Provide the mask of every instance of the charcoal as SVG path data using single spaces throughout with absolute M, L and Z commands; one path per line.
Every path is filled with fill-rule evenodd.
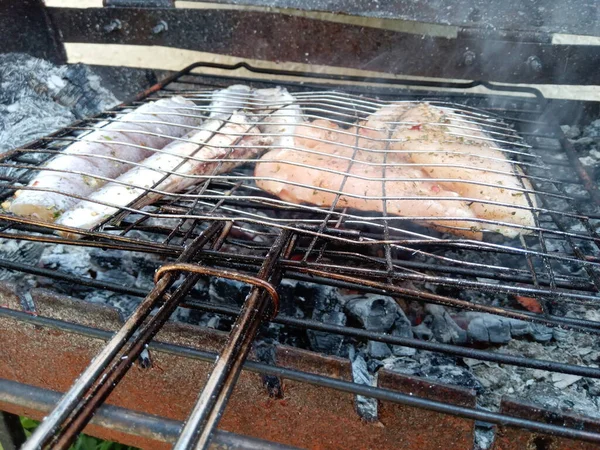
M 567 125 L 562 125 L 561 128 L 566 138 L 570 139 L 574 139 L 581 135 L 581 130 L 578 126 L 574 125 L 571 126 Z
M 310 286 L 301 286 L 308 283 L 302 283 L 295 280 L 290 280 L 284 279 L 278 288 L 278 292 L 280 296 L 280 314 L 297 318 L 304 318 L 307 302 L 306 296 Z M 319 288 L 315 285 L 312 290 L 313 294 L 308 294 L 310 298 L 317 294 Z
M 136 281 L 136 277 L 122 270 L 108 270 L 104 271 L 98 271 L 95 277 L 97 281 L 104 281 L 117 284 L 121 286 L 128 287 L 133 287 Z
M 89 277 L 90 265 L 90 255 L 88 250 L 84 247 L 72 247 L 60 245 L 46 247 L 40 259 L 40 264 L 42 267 L 61 271 L 73 275 L 85 277 Z
M 123 266 L 123 259 L 129 259 L 127 252 L 116 251 L 112 250 L 94 249 L 89 250 L 91 260 L 94 265 L 102 269 L 110 270 L 120 268 Z
M 468 324 L 467 332 L 469 341 L 473 342 L 497 344 L 503 344 L 508 343 L 511 339 L 511 329 L 510 322 L 501 317 L 496 316 L 489 314 L 477 314 L 476 316 L 472 317 Z
M 474 439 L 476 445 L 474 450 L 486 450 L 491 448 L 494 438 L 495 434 L 494 429 L 486 427 L 481 427 L 476 424 L 475 428 Z
M 127 318 L 132 314 L 141 301 L 140 298 L 122 294 L 118 294 L 108 291 L 97 290 L 93 289 L 84 298 L 85 301 L 102 304 L 109 305 L 117 309 L 122 318 Z
M 13 262 L 17 261 L 20 263 L 36 267 L 44 250 L 44 245 L 36 242 L 20 241 L 12 239 L 6 239 L 0 238 L 0 258 Z M 0 280 L 14 280 L 24 278 L 27 274 L 6 269 L 0 268 Z
M 144 348 L 138 357 L 137 361 L 139 365 L 140 368 L 145 369 L 152 368 L 152 365 L 153 367 L 151 355 L 147 348 Z
M 391 335 L 406 338 L 413 338 L 413 330 L 410 322 L 401 308 L 398 308 L 396 319 L 393 325 Z M 409 347 L 396 345 L 392 345 L 392 351 L 395 356 L 411 355 L 415 353 L 416 349 Z
M 467 341 L 467 332 L 458 326 L 443 306 L 430 304 L 426 306 L 426 311 L 433 316 L 431 327 L 434 336 L 437 341 L 444 343 L 465 344 Z
M 385 343 L 377 341 L 370 340 L 367 344 L 366 352 L 371 358 L 380 359 L 384 359 L 392 355 L 392 351 L 390 348 L 390 346 Z
M 477 377 L 466 367 L 457 364 L 456 358 L 440 355 L 426 351 L 419 350 L 412 356 L 403 356 L 395 358 L 388 358 L 385 362 L 385 368 L 403 374 L 420 377 L 448 384 L 466 387 L 479 391 L 483 388 Z
M 587 137 L 598 138 L 600 137 L 600 119 L 599 119 L 592 121 L 589 125 L 585 127 L 583 131 L 583 135 Z
M 530 323 L 521 320 L 508 318 L 506 319 L 510 325 L 510 333 L 513 338 L 521 337 L 530 334 L 531 330 Z
M 556 327 L 552 329 L 552 335 L 554 340 L 558 342 L 564 342 L 568 340 L 570 332 L 569 331 L 562 328 Z
M 564 389 L 568 387 L 582 379 L 582 376 L 576 375 L 567 374 L 559 373 L 552 373 L 551 379 L 555 387 L 559 389 Z
M 262 341 L 256 343 L 253 350 L 257 360 L 270 365 L 276 365 L 275 348 L 272 342 Z M 279 377 L 271 375 L 261 375 L 262 381 L 269 397 L 276 398 L 283 398 L 283 388 L 282 383 Z
M 544 383 L 535 383 L 525 390 L 521 396 L 524 400 L 546 408 L 560 411 L 568 413 L 576 413 L 595 418 L 600 418 L 600 412 L 594 400 L 587 397 L 580 391 L 571 386 L 567 388 L 559 388 L 552 384 Z
M 369 372 L 366 360 L 361 354 L 357 354 L 350 357 L 352 370 L 352 375 L 354 383 L 372 386 L 376 385 L 375 377 Z M 359 416 L 364 420 L 370 422 L 376 421 L 378 416 L 378 402 L 376 399 L 357 395 L 355 401 L 356 409 Z
M 429 341 L 433 339 L 433 332 L 431 328 L 433 320 L 433 316 L 426 316 L 423 322 L 416 326 L 412 327 L 413 334 L 416 339 L 422 340 Z
M 328 310 L 342 311 L 346 300 L 344 295 L 342 295 L 338 288 L 313 284 L 304 285 L 299 283 L 296 293 L 301 298 L 305 298 L 309 307 L 312 300 L 312 307 L 316 310 Z
M 230 305 L 236 305 L 241 306 L 249 292 L 250 288 L 248 284 L 238 281 L 214 277 L 211 277 L 209 284 L 209 294 L 212 301 L 219 304 Z
M 319 331 L 307 330 L 307 334 L 310 343 L 311 349 L 315 351 L 333 355 L 339 355 L 344 340 L 343 336 L 331 333 Z M 346 323 L 346 316 L 341 311 L 331 311 L 327 312 L 320 310 L 314 310 L 312 318 L 326 324 L 330 324 L 344 326 Z
M 552 328 L 542 324 L 533 322 L 530 326 L 531 330 L 530 334 L 533 339 L 539 342 L 549 342 L 553 337 L 553 333 Z
M 177 307 L 174 312 L 169 319 L 171 321 L 203 326 L 205 325 L 205 314 L 198 310 L 187 308 Z
M 390 297 L 383 296 L 372 294 L 367 294 L 363 296 L 356 296 L 348 298 L 345 306 L 345 310 L 349 316 L 355 318 L 366 330 L 381 332 L 388 332 L 393 326 L 400 309 L 397 303 Z

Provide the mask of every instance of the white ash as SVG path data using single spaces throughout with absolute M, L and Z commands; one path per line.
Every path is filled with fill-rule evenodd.
M 356 354 L 351 348 L 349 358 L 351 362 L 353 381 L 358 384 L 373 386 L 377 386 L 377 380 L 376 375 L 371 372 L 368 367 L 367 362 L 361 354 Z M 355 399 L 356 410 L 359 416 L 364 420 L 368 422 L 375 422 L 378 418 L 378 400 L 374 398 L 357 395 Z
M 101 86 L 99 78 L 86 66 L 80 64 L 57 67 L 46 61 L 23 54 L 0 54 L 0 154 L 6 151 L 55 131 L 71 123 L 77 119 L 92 115 L 116 105 L 118 101 L 112 94 Z
M 566 136 L 571 142 L 579 155 L 579 160 L 594 179 L 600 183 L 600 119 L 592 121 L 582 128 L 576 125 L 564 125 L 561 127 Z

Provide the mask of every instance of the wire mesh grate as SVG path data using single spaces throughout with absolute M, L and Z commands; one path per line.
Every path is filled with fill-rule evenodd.
M 261 133 L 265 141 L 252 144 L 260 149 L 248 154 L 242 141 L 265 124 L 265 114 L 235 133 L 231 118 L 222 119 L 212 132 L 232 141 L 216 148 L 220 155 L 207 159 L 197 152 L 180 161 L 179 166 L 192 162 L 211 166 L 206 170 L 192 174 L 158 168 L 152 182 L 116 179 L 118 187 L 157 196 L 153 204 L 140 208 L 134 203 L 124 204 L 89 230 L 78 230 L 86 239 L 72 239 L 76 230 L 3 212 L 0 217 L 4 225 L 1 237 L 56 241 L 84 246 L 96 241 L 148 251 L 176 254 L 212 221 L 234 221 L 234 237 L 227 239 L 232 253 L 263 255 L 281 228 L 301 235 L 294 257 L 326 271 L 338 261 L 349 259 L 366 268 L 387 271 L 389 279 L 415 280 L 515 294 L 529 292 L 540 296 L 592 303 L 600 285 L 598 270 L 598 211 L 557 141 L 556 131 L 549 127 L 537 103 L 529 98 L 504 100 L 493 96 L 465 97 L 460 104 L 453 98 L 442 98 L 437 94 L 419 94 L 417 100 L 402 90 L 381 95 L 359 95 L 338 90 L 300 89 L 298 85 L 281 83 L 291 90 L 306 122 L 293 138 L 311 141 L 300 150 L 307 160 L 259 159 L 281 137 L 276 133 Z M 2 198 L 8 208 L 15 191 L 32 189 L 54 194 L 53 189 L 26 184 L 45 170 L 66 177 L 76 173 L 91 183 L 115 182 L 115 178 L 63 167 L 43 166 L 73 144 L 88 139 L 91 144 L 108 145 L 98 134 L 112 125 L 109 146 L 166 155 L 170 151 L 112 138 L 170 140 L 183 144 L 197 145 L 193 136 L 210 117 L 214 88 L 205 88 L 198 75 L 186 74 L 142 100 L 118 108 L 15 151 L 2 159 Z M 391 136 L 362 136 L 372 130 L 367 121 L 387 107 L 408 108 L 425 102 L 440 112 L 445 122 L 398 120 L 393 125 L 412 128 L 445 129 L 450 141 L 481 140 L 502 151 L 502 160 L 494 161 L 494 154 L 479 158 L 510 167 L 510 173 L 486 166 L 485 176 L 516 177 L 521 185 L 506 187 L 512 196 L 527 198 L 527 203 L 511 204 L 512 214 L 530 214 L 531 224 L 507 223 L 505 219 L 471 217 L 467 219 L 446 214 L 427 216 L 427 208 L 416 214 L 395 214 L 388 211 L 397 200 L 417 207 L 427 201 L 475 203 L 497 209 L 508 206 L 503 201 L 462 196 L 459 200 L 445 196 L 409 195 L 394 196 L 393 189 L 403 183 L 432 183 L 434 189 L 456 182 L 457 178 L 426 177 L 427 170 L 445 169 L 467 170 L 464 157 L 452 165 L 441 153 L 453 158 L 452 151 L 437 146 L 420 151 L 423 141 L 406 149 L 389 149 L 403 139 Z M 285 178 L 286 190 L 312 190 L 316 200 L 307 201 L 303 192 L 292 200 L 266 193 L 256 182 L 282 182 L 271 169 L 267 177 L 257 176 L 257 166 L 267 166 L 286 164 L 288 173 L 317 172 L 320 182 L 329 177 L 342 183 L 336 190 L 299 181 L 292 175 Z M 78 154 L 98 164 L 122 164 L 143 169 L 147 160 L 129 161 L 104 151 Z M 140 107 L 176 97 L 184 98 L 187 104 L 157 108 L 154 117 L 125 115 Z M 235 108 L 282 108 L 282 104 L 267 105 L 255 100 L 248 101 L 243 93 L 231 97 Z M 165 179 L 179 174 L 190 186 L 175 193 L 158 188 Z M 495 180 L 461 180 L 475 188 L 502 190 Z M 173 128 L 170 121 L 187 122 L 174 137 L 159 131 L 161 127 Z M 95 199 L 114 211 L 115 196 Z M 404 158 L 435 153 L 429 162 Z M 88 197 L 72 191 L 67 196 L 75 203 Z M 489 230 L 495 228 L 509 230 L 510 239 Z M 355 192 L 347 186 L 365 184 L 364 194 Z M 342 148 L 333 158 L 323 146 Z M 426 222 L 449 234 L 431 231 Z M 337 166 L 318 166 L 319 159 Z M 231 170 L 220 170 L 219 164 L 230 164 Z M 425 178 L 405 177 L 414 172 Z M 284 122 L 290 113 L 279 115 Z M 369 203 L 362 211 L 360 202 Z M 230 157 L 237 150 L 241 157 Z M 81 214 L 96 214 L 92 209 Z
M 271 114 L 287 117 L 288 103 L 267 104 L 236 97 L 249 121 L 230 116 L 211 118 L 215 90 L 232 85 L 233 80 L 184 71 L 156 92 L 113 111 L 76 124 L 9 154 L 0 161 L 2 198 L 8 208 L 16 190 L 24 190 L 37 173 L 50 170 L 41 165 L 96 131 L 99 124 L 117 124 L 110 132 L 163 139 L 168 135 L 155 130 L 172 122 L 153 119 L 121 120 L 127 114 L 154 101 L 182 97 L 184 106 L 155 112 L 200 120 L 201 124 L 188 124 L 187 133 L 171 138 L 179 144 L 212 149 L 217 156 L 207 159 L 192 152 L 171 168 L 160 170 L 149 186 L 135 179 L 125 182 L 106 176 L 104 181 L 144 193 L 85 230 L 4 213 L 0 214 L 0 238 L 156 253 L 171 259 L 182 258 L 191 244 L 195 259 L 218 270 L 236 270 L 278 285 L 281 277 L 343 288 L 353 292 L 378 293 L 471 311 L 478 311 L 598 335 L 600 323 L 586 316 L 565 314 L 557 305 L 564 304 L 595 309 L 599 293 L 598 256 L 600 209 L 561 142 L 558 128 L 545 117 L 540 98 L 414 92 L 387 86 L 374 90 L 340 85 L 334 89 L 284 82 L 247 82 L 257 88 L 286 86 L 307 121 L 293 139 L 306 139 L 309 133 L 316 146 L 302 149 L 305 154 L 344 162 L 343 171 L 333 165 L 291 161 L 300 171 L 315 171 L 340 181 L 338 188 L 292 182 L 287 185 L 331 196 L 323 203 L 294 201 L 267 193 L 259 184 L 267 179 L 256 175 L 260 156 L 278 146 L 277 139 L 291 135 L 263 132 Z M 528 202 L 511 206 L 530 215 L 532 223 L 522 224 L 487 218 L 392 214 L 388 209 L 393 201 L 424 201 L 424 195 L 395 197 L 389 191 L 393 183 L 431 182 L 432 177 L 393 178 L 398 168 L 448 168 L 452 165 L 405 160 L 404 155 L 438 153 L 435 149 L 398 148 L 392 129 L 387 134 L 370 136 L 369 119 L 388 106 L 410 111 L 426 103 L 451 121 L 394 120 L 392 125 L 443 131 L 451 140 L 482 140 L 501 151 L 502 158 L 488 158 L 510 169 L 489 168 L 485 173 L 516 178 L 520 184 L 505 188 Z M 396 336 L 308 319 L 298 319 L 284 313 L 273 319 L 277 323 L 305 330 L 316 330 L 480 360 L 599 378 L 597 368 Z M 0 267 L 141 297 L 147 292 L 1 258 Z M 176 288 L 182 307 L 237 317 L 241 310 L 202 302 Z M 194 180 L 176 193 L 159 188 L 166 179 L 174 178 L 185 164 L 205 164 L 209 170 L 180 178 Z M 538 298 L 544 309 L 541 314 L 519 309 L 506 300 L 520 295 Z M 449 413 L 498 422 L 507 417 L 438 405 Z M 144 168 L 145 162 L 124 161 L 111 153 L 80 154 L 85 157 Z M 209 136 L 229 141 L 201 145 L 192 137 L 208 122 L 213 123 Z M 358 193 L 346 192 L 344 185 L 367 181 L 379 191 Z M 504 206 L 499 200 L 435 197 L 439 199 Z M 386 390 L 369 390 L 347 383 L 344 388 L 382 398 Z M 127 147 L 167 155 L 167 151 L 129 142 Z M 476 179 L 469 184 L 496 189 L 504 188 L 493 181 Z M 171 299 L 156 315 L 165 320 L 176 305 Z M 380 204 L 369 212 L 356 207 L 356 200 Z M 119 203 L 108 197 L 97 204 L 110 209 Z M 155 194 L 152 204 L 140 206 L 139 199 Z M 377 168 L 373 173 L 353 172 L 352 167 Z M 318 147 L 332 145 L 343 150 L 332 154 Z M 78 201 L 90 198 L 74 191 L 70 196 Z M 247 154 L 246 138 L 252 138 L 253 153 Z M 433 177 L 438 182 L 453 183 L 455 178 Z M 141 340 L 131 342 L 131 352 L 143 345 Z M 74 171 L 50 167 L 54 172 L 68 174 Z M 273 160 L 270 164 L 291 163 L 287 160 Z M 515 425 L 534 426 L 515 419 Z M 125 143 L 109 139 L 110 146 Z M 95 175 L 77 170 L 77 176 Z M 149 323 L 143 332 L 152 335 Z M 256 319 L 245 324 L 258 327 Z M 185 281 L 191 285 L 196 275 Z

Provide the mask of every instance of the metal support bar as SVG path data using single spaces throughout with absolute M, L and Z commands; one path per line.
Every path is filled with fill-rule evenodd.
M 224 349 L 215 364 L 214 368 L 183 429 L 180 437 L 174 447 L 175 450 L 186 450 L 194 448 L 208 448 L 212 431 L 217 424 L 223 412 L 228 399 L 233 389 L 252 344 L 269 305 L 264 292 L 256 285 L 250 292 L 236 321 Z M 267 255 L 257 278 L 267 279 L 271 282 L 280 275 L 275 272 L 276 262 L 282 253 L 290 253 L 296 240 L 290 238 L 291 232 L 283 229 Z
M 22 425 L 18 416 L 4 411 L 0 411 L 0 447 L 4 450 L 18 450 L 25 441 L 26 437 Z
M 85 394 L 99 378 L 105 369 L 141 325 L 161 298 L 176 279 L 174 274 L 166 274 L 144 300 L 119 331 L 114 336 L 103 350 L 92 361 L 88 367 L 63 397 L 51 414 L 43 421 L 23 447 L 23 450 L 33 450 L 41 448 L 49 442 L 65 421 L 78 407 Z M 178 260 L 182 263 L 186 261 L 216 233 L 221 229 L 222 225 L 215 221 L 211 226 L 192 243 L 182 254 Z
M 227 9 L 129 8 L 49 8 L 48 12 L 66 43 L 147 45 L 168 47 L 269 61 L 291 62 L 315 65 L 324 65 L 416 76 L 470 80 L 482 80 L 512 83 L 593 84 L 597 82 L 595 69 L 600 61 L 600 47 L 595 45 L 554 45 L 523 33 L 518 41 L 513 37 L 497 36 L 487 38 L 467 33 L 457 34 L 453 37 L 430 35 L 425 27 L 421 33 L 405 32 L 271 12 Z M 167 31 L 156 33 L 157 26 L 162 21 L 169 24 Z
M 108 429 L 134 435 L 161 442 L 173 442 L 177 437 L 182 425 L 179 421 L 109 405 L 104 405 L 99 407 L 91 423 Z M 0 401 L 18 407 L 45 413 L 51 411 L 53 405 L 59 401 L 60 393 L 49 390 L 4 379 L 0 379 Z M 295 448 L 283 445 L 219 430 L 214 434 L 214 442 L 219 449 L 228 450 L 293 450 Z M 1 441 L 5 450 L 19 449 L 19 446 L 13 447 L 5 445 L 5 441 Z M 0 417 L 6 415 L 18 418 L 19 417 L 8 413 L 0 413 Z

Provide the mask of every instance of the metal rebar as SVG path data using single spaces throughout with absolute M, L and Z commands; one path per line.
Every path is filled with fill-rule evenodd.
M 98 379 L 106 367 L 133 335 L 147 317 L 166 291 L 175 280 L 174 274 L 167 274 L 155 286 L 121 328 L 78 378 L 49 415 L 44 419 L 24 445 L 22 450 L 34 450 L 42 448 L 54 435 L 63 423 L 77 406 L 85 394 Z M 215 222 L 201 235 L 187 247 L 180 257 L 180 261 L 185 262 L 199 250 L 215 233 L 219 231 L 222 225 Z
M 236 382 L 252 343 L 269 305 L 264 292 L 259 287 L 253 287 L 247 297 L 226 344 L 215 364 L 213 370 L 185 424 L 179 439 L 175 445 L 174 450 L 189 450 L 195 448 L 206 448 L 212 431 L 219 419 L 227 399 Z M 258 277 L 267 281 L 273 276 L 277 260 L 284 249 L 289 246 L 290 232 L 282 231 L 266 256 Z

